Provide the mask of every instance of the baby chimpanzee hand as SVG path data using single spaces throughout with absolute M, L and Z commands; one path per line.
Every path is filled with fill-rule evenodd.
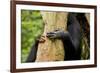
M 37 41 L 41 43 L 45 42 L 45 36 L 40 36 L 42 37 L 38 37 Z
M 65 31 L 58 30 L 53 31 L 55 32 L 51 32 L 47 33 L 47 37 L 51 39 L 58 39 L 62 38 L 63 32 Z

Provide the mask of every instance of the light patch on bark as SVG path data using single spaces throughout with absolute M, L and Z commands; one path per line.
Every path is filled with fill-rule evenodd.
M 88 13 L 85 14 L 87 20 L 90 26 L 90 14 Z

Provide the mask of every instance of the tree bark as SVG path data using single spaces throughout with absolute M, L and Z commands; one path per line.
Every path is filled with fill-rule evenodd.
M 45 24 L 44 31 L 42 35 L 43 36 L 45 36 L 45 42 L 43 43 L 39 43 L 38 48 L 36 60 L 36 62 L 49 61 L 63 61 L 64 59 L 64 47 L 62 41 L 58 39 L 52 39 L 52 40 L 46 37 L 46 33 L 51 32 L 55 30 L 59 30 L 57 29 L 65 31 L 67 27 L 67 17 L 68 13 L 66 12 L 48 12 L 44 11 L 42 12 L 41 12 L 43 20 Z
M 88 13 L 85 14 L 87 20 L 90 26 L 90 14 Z

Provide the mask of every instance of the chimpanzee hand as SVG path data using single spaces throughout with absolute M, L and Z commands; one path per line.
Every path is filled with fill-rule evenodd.
M 42 36 L 38 38 L 37 41 L 41 43 L 44 42 L 45 42 L 45 36 Z
M 58 39 L 62 38 L 64 31 L 58 30 L 53 31 L 55 32 L 51 32 L 47 33 L 47 37 L 51 39 Z

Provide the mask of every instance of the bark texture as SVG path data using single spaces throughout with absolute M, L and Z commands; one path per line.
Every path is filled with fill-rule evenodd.
M 43 20 L 45 24 L 44 31 L 42 35 L 45 36 L 46 41 L 43 43 L 39 43 L 38 48 L 36 60 L 36 62 L 51 61 L 63 61 L 64 59 L 64 48 L 63 44 L 61 40 L 55 39 L 52 40 L 46 37 L 46 33 L 48 32 L 52 32 L 52 31 L 60 29 L 61 30 L 65 31 L 67 27 L 67 17 L 68 13 L 64 12 L 43 12 L 45 11 L 41 12 L 43 19 Z
M 90 26 L 90 14 L 88 13 L 85 14 L 87 20 Z

